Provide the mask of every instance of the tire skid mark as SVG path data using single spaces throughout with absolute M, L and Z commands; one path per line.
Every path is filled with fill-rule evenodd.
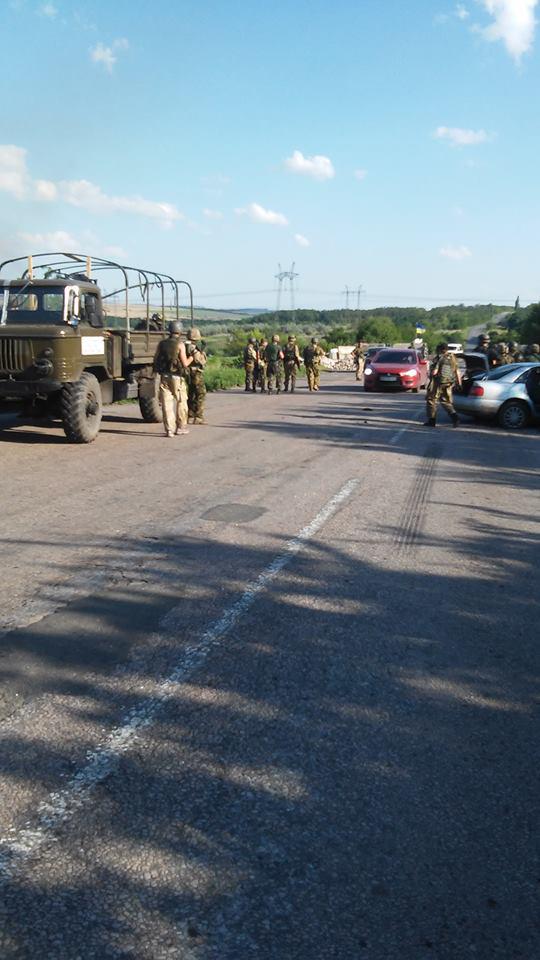
M 442 453 L 442 445 L 438 443 L 432 443 L 425 450 L 421 462 L 414 479 L 413 486 L 405 505 L 403 520 L 394 537 L 397 555 L 401 555 L 413 549 L 421 534 L 430 492 L 435 475 L 437 465 Z

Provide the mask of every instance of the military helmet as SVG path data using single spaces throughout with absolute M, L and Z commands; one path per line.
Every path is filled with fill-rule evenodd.
M 540 354 L 540 345 L 537 343 L 533 343 L 531 346 L 531 352 L 536 354 Z
M 188 339 L 189 339 L 193 341 L 197 341 L 201 339 L 201 334 L 198 328 L 189 328 L 188 333 L 187 331 Z
M 289 335 L 288 338 L 288 342 L 294 342 L 296 339 L 297 338 L 293 335 Z
M 278 343 L 280 340 L 280 339 L 279 335 L 275 334 L 272 337 L 272 342 Z
M 315 345 L 318 344 L 318 338 L 314 337 L 311 338 L 311 343 Z
M 489 335 L 483 334 L 479 337 L 479 342 L 485 343 L 489 343 L 490 341 Z
M 168 326 L 168 330 L 171 335 L 179 335 L 182 331 L 182 325 L 180 321 L 176 320 L 170 322 Z
M 437 345 L 437 352 L 444 352 L 448 350 L 448 343 L 444 342 L 442 342 Z
M 255 343 L 255 338 L 253 337 L 249 337 L 248 342 L 249 344 L 254 345 Z
M 508 348 L 511 350 L 515 350 L 517 347 L 517 343 L 514 341 L 509 341 L 508 344 Z

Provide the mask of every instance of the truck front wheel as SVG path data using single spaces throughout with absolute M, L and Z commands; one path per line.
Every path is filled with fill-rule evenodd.
M 61 412 L 64 431 L 68 440 L 73 443 L 89 443 L 96 439 L 99 432 L 102 416 L 102 396 L 99 382 L 95 376 L 87 372 L 83 372 L 78 382 L 65 385 L 62 391 L 61 404 Z

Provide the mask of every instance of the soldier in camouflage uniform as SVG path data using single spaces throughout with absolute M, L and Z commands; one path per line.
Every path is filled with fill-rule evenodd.
M 288 392 L 290 383 L 290 393 L 294 392 L 296 380 L 296 374 L 301 364 L 301 360 L 295 336 L 290 335 L 284 350 L 284 391 Z
M 509 355 L 510 359 L 509 362 L 514 363 L 521 361 L 523 359 L 522 354 L 517 343 L 514 341 L 509 341 L 508 346 Z
M 527 346 L 525 352 L 524 360 L 528 362 L 540 362 L 540 344 L 534 343 Z
M 163 420 L 166 437 L 188 434 L 187 423 L 188 414 L 187 387 L 188 368 L 193 362 L 192 358 L 187 356 L 184 344 L 180 339 L 181 325 L 179 321 L 174 321 L 169 324 L 169 338 L 161 341 L 156 351 L 153 364 L 154 372 L 160 376 L 159 397 L 163 412 Z
M 187 335 L 186 352 L 192 359 L 192 364 L 190 368 L 188 388 L 188 420 L 192 420 L 193 424 L 203 424 L 207 422 L 204 415 L 204 410 L 206 391 L 204 375 L 204 370 L 207 360 L 201 341 L 201 332 L 196 328 L 190 328 Z
M 268 341 L 264 336 L 259 343 L 258 356 L 258 365 L 257 363 L 258 377 L 257 382 L 261 393 L 267 392 L 267 364 L 265 356 L 266 349 L 268 345 Z
M 364 367 L 364 354 L 361 341 L 357 341 L 356 345 L 352 352 L 354 360 L 356 375 L 356 380 L 360 381 L 362 378 Z
M 273 393 L 274 381 L 276 386 L 276 392 L 280 394 L 283 384 L 283 352 L 280 346 L 280 340 L 279 335 L 275 334 L 265 350 L 265 357 L 267 365 L 268 393 Z
M 477 345 L 474 352 L 482 353 L 487 356 L 488 354 L 490 341 L 488 336 L 486 334 L 482 334 L 478 339 Z
M 324 356 L 324 352 L 318 344 L 317 338 L 313 337 L 310 344 L 304 350 L 303 357 L 306 370 L 309 390 L 311 392 L 319 390 L 320 372 L 320 359 Z
M 437 411 L 439 404 L 446 410 L 452 422 L 453 427 L 457 427 L 459 422 L 452 400 L 452 392 L 454 384 L 460 385 L 461 379 L 456 359 L 448 350 L 448 344 L 442 343 L 437 346 L 437 352 L 430 369 L 430 377 L 426 394 L 426 402 L 428 418 L 425 422 L 425 426 L 435 427 Z
M 257 361 L 257 351 L 254 338 L 250 337 L 243 353 L 243 361 L 245 373 L 245 392 L 255 392 L 256 388 L 255 379 L 255 369 Z

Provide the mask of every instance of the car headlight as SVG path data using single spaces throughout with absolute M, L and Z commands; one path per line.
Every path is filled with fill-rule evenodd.
M 370 375 L 373 373 L 373 369 L 369 366 L 366 366 L 364 370 L 364 375 Z
M 417 374 L 417 370 L 415 369 L 411 369 L 403 371 L 402 371 L 401 375 L 404 376 L 412 376 Z

